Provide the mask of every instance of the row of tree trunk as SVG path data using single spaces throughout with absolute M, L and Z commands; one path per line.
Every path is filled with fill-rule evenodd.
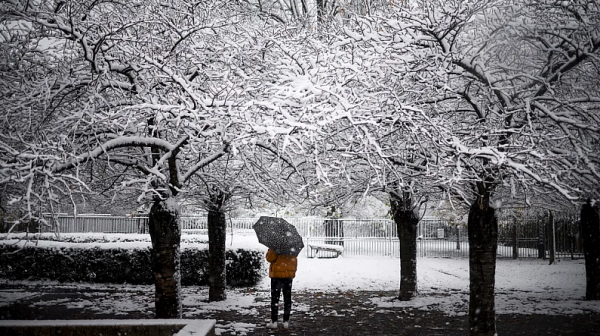
M 151 207 L 149 215 L 149 231 L 152 243 L 152 267 L 155 278 L 155 302 L 156 318 L 182 318 L 180 267 L 180 251 L 181 229 L 179 208 L 172 205 L 173 200 L 156 200 Z M 213 197 L 213 203 L 208 212 L 209 262 L 209 301 L 221 301 L 226 299 L 226 257 L 225 253 L 226 241 L 226 221 L 223 206 L 226 197 L 220 193 Z
M 496 334 L 494 302 L 495 274 L 498 228 L 495 210 L 489 205 L 489 193 L 483 192 L 471 206 L 468 219 L 470 284 L 469 321 L 471 335 L 492 335 Z M 153 249 L 152 258 L 156 295 L 156 318 L 182 318 L 180 271 L 180 249 L 181 227 L 179 220 L 179 210 L 168 201 L 155 201 L 149 213 L 149 228 Z M 409 191 L 399 194 L 393 192 L 390 196 L 392 209 L 398 230 L 400 242 L 401 273 L 399 299 L 407 301 L 413 298 L 417 293 L 416 242 L 417 226 L 419 219 Z M 226 298 L 225 248 L 226 230 L 225 214 L 222 207 L 223 199 L 222 195 L 214 199 L 215 206 L 208 213 L 209 257 L 209 301 L 220 301 Z M 586 274 L 586 300 L 600 300 L 600 221 L 597 207 L 593 207 L 589 201 L 581 209 L 581 229 L 583 237 Z
M 495 210 L 490 205 L 489 201 L 490 193 L 479 184 L 479 195 L 470 208 L 468 219 L 470 287 L 469 316 L 470 336 L 496 335 L 494 299 L 496 259 L 498 240 L 498 225 Z M 397 226 L 400 243 L 401 273 L 399 299 L 404 301 L 411 300 L 417 292 L 416 243 L 416 235 L 419 218 L 414 208 L 412 196 L 409 192 L 396 193 L 392 192 L 390 197 L 392 212 Z M 589 201 L 581 208 L 581 230 L 583 241 L 586 272 L 586 300 L 600 300 L 600 221 L 598 207 L 593 207 Z

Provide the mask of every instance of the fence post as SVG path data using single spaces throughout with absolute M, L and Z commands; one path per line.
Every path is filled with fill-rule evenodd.
M 553 211 L 549 211 L 549 242 L 550 252 L 549 261 L 549 265 L 552 265 L 555 261 L 555 231 L 554 218 L 552 212 Z
M 390 257 L 393 257 L 392 246 L 392 228 L 388 222 L 385 222 L 386 227 L 385 228 L 385 233 L 387 236 L 388 242 L 388 246 L 387 251 L 390 255 Z
M 459 250 L 461 249 L 460 240 L 460 231 L 459 224 L 457 224 L 456 229 L 456 235 L 457 239 L 456 240 L 456 249 Z
M 516 219 L 513 224 L 512 233 L 512 238 L 513 250 L 512 257 L 513 259 L 517 259 L 519 256 L 518 243 L 517 228 L 517 224 Z
M 569 216 L 567 220 L 569 224 L 569 230 L 568 228 L 569 234 L 569 241 L 571 256 L 571 260 L 575 259 L 574 255 L 575 243 L 576 243 L 575 234 L 574 229 L 575 231 L 575 225 L 574 227 L 575 219 L 571 216 Z
M 544 222 L 538 217 L 537 223 L 538 227 L 538 259 L 545 259 L 545 245 L 544 243 L 545 239 L 544 235 L 546 226 Z

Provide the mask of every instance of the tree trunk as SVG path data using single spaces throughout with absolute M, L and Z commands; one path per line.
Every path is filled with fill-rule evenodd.
M 320 23 L 324 21 L 325 9 L 325 4 L 324 0 L 316 0 L 317 14 L 317 22 Z
M 400 287 L 399 300 L 404 301 L 410 300 L 417 294 L 417 244 L 416 240 L 418 220 L 419 221 L 418 215 L 412 208 L 412 200 L 410 192 L 404 192 L 401 199 L 397 193 L 390 193 L 391 205 L 394 216 L 394 220 L 397 226 L 400 245 L 400 259 L 401 264 L 400 277 Z
M 586 300 L 600 300 L 600 223 L 598 209 L 592 206 L 588 199 L 588 202 L 582 206 L 580 220 L 580 229 L 583 242 L 583 249 L 585 261 L 586 277 Z
M 495 323 L 494 294 L 498 227 L 494 209 L 489 206 L 489 190 L 481 193 L 470 209 L 468 220 L 469 252 L 470 282 L 469 323 L 471 336 L 480 335 L 494 335 L 496 331 Z
M 222 301 L 226 299 L 226 224 L 225 213 L 222 207 L 224 194 L 220 193 L 212 198 L 213 203 L 208 212 L 208 216 L 207 220 L 208 226 L 209 248 L 209 302 L 216 301 Z
M 151 208 L 149 215 L 149 231 L 152 242 L 152 265 L 155 278 L 155 300 L 156 318 L 182 318 L 180 271 L 180 249 L 181 229 L 179 219 L 179 211 L 172 199 L 164 201 L 155 201 Z

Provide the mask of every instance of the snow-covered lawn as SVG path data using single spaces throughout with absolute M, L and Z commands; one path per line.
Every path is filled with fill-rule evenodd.
M 548 265 L 546 260 L 530 259 L 511 260 L 499 259 L 497 263 L 496 286 L 496 304 L 498 313 L 576 313 L 585 310 L 600 311 L 598 307 L 582 300 L 585 289 L 585 273 L 583 260 L 561 260 L 555 265 Z M 399 259 L 395 257 L 379 257 L 345 256 L 329 259 L 307 258 L 304 250 L 299 257 L 299 265 L 294 285 L 294 290 L 319 291 L 344 291 L 351 290 L 374 291 L 384 291 L 397 290 L 399 286 Z M 396 305 L 422 307 L 435 306 L 451 314 L 465 312 L 462 310 L 457 312 L 456 304 L 468 300 L 468 259 L 418 258 L 418 274 L 419 298 L 410 302 L 398 302 L 390 303 L 388 298 L 378 299 L 377 303 L 382 306 Z M 0 244 L 36 244 L 40 246 L 91 248 L 96 247 L 112 248 L 116 247 L 143 248 L 150 246 L 150 237 L 146 234 L 125 234 L 80 233 L 76 234 L 63 234 L 62 238 L 70 243 L 44 240 L 35 241 L 17 240 L 23 238 L 23 234 L 0 235 Z M 266 251 L 266 247 L 260 244 L 254 235 L 227 235 L 227 249 L 243 248 Z M 183 234 L 182 239 L 182 247 L 207 245 L 208 236 L 193 234 Z M 0 293 L 0 304 L 19 299 L 24 293 Z M 266 276 L 258 286 L 260 290 L 268 290 L 270 281 Z M 52 234 L 43 234 L 50 239 Z
M 354 290 L 387 292 L 384 296 L 371 298 L 371 302 L 379 307 L 382 311 L 391 307 L 409 307 L 427 310 L 440 310 L 449 315 L 466 315 L 468 307 L 469 271 L 468 259 L 418 258 L 418 276 L 419 296 L 412 301 L 402 302 L 396 300 L 388 293 L 399 288 L 399 259 L 395 257 L 376 257 L 342 256 L 330 259 L 307 258 L 304 250 L 299 257 L 297 277 L 294 281 L 294 291 L 311 291 L 333 292 Z M 587 312 L 600 312 L 600 304 L 583 301 L 585 290 L 585 273 L 583 260 L 561 260 L 555 265 L 548 265 L 546 260 L 530 259 L 516 260 L 500 259 L 497 263 L 496 286 L 496 311 L 500 314 L 575 314 Z M 258 291 L 249 293 L 248 289 L 229 290 L 228 301 L 217 303 L 206 303 L 207 288 L 184 287 L 183 293 L 184 317 L 219 310 L 236 310 L 242 314 L 258 316 L 257 307 L 267 306 L 270 280 L 266 277 L 257 286 Z M 65 303 L 74 308 L 95 309 L 99 312 L 118 314 L 125 311 L 150 311 L 153 305 L 153 286 L 110 285 L 102 284 L 55 284 L 59 286 L 97 288 L 119 288 L 115 294 L 101 301 L 83 299 Z M 0 284 L 14 283 L 31 284 L 31 290 L 0 290 L 0 306 L 37 295 L 33 285 L 43 285 L 49 282 L 15 282 L 0 279 Z M 228 236 L 227 248 L 249 248 L 267 251 L 253 236 L 235 236 L 232 241 Z M 253 325 L 237 325 L 233 323 L 218 323 L 221 331 L 253 329 Z M 113 247 L 117 244 L 132 244 L 138 246 L 148 246 L 149 241 L 118 243 L 108 236 L 105 243 Z M 182 245 L 201 244 L 197 236 L 184 238 Z M 314 308 L 302 304 L 294 306 L 294 310 L 307 312 Z M 58 246 L 66 243 L 39 241 L 40 245 Z M 42 301 L 38 305 L 52 305 L 60 302 Z M 104 243 L 77 243 L 81 246 L 96 245 Z M 15 242 L 4 239 L 3 243 Z
M 497 261 L 496 286 L 496 311 L 501 314 L 515 313 L 520 314 L 574 314 L 589 311 L 600 312 L 600 307 L 597 303 L 584 301 L 585 289 L 585 275 L 583 260 L 563 260 L 554 265 L 548 265 L 547 260 L 509 260 L 501 259 Z M 382 291 L 397 290 L 399 286 L 399 259 L 387 257 L 343 257 L 332 259 L 308 259 L 300 256 L 297 276 L 294 282 L 294 290 L 345 291 L 349 290 Z M 468 259 L 418 258 L 418 276 L 419 298 L 409 302 L 399 302 L 390 297 L 377 298 L 372 301 L 381 307 L 410 307 L 441 310 L 450 315 L 463 314 L 467 312 L 469 281 Z M 264 279 L 260 286 L 266 290 L 269 284 L 268 279 Z
M 592 311 L 600 312 L 600 304 L 583 301 L 585 286 L 584 264 L 582 260 L 563 260 L 555 265 L 547 265 L 547 261 L 536 260 L 498 260 L 496 280 L 496 308 L 498 313 L 509 313 L 530 314 L 534 313 L 557 314 L 570 314 Z M 399 259 L 387 257 L 343 257 L 329 259 L 307 258 L 300 254 L 298 271 L 293 285 L 295 291 L 314 291 L 333 292 L 354 290 L 365 291 L 388 291 L 397 290 L 399 286 Z M 450 314 L 465 313 L 468 300 L 468 259 L 452 259 L 418 258 L 418 275 L 419 297 L 411 302 L 390 301 L 388 297 L 377 298 L 374 302 L 383 307 L 396 306 L 438 309 Z M 60 284 L 72 287 L 101 288 L 117 286 L 122 289 L 113 303 L 106 303 L 116 312 L 120 309 L 140 309 L 149 305 L 145 300 L 127 296 L 127 294 L 139 291 L 151 291 L 151 286 L 111 285 L 101 284 Z M 203 302 L 207 296 L 195 289 L 184 297 L 184 305 L 196 306 L 200 309 L 219 309 L 251 307 L 254 301 L 251 297 L 241 298 L 247 290 L 235 291 L 230 295 L 231 299 L 213 307 Z M 0 305 L 5 305 L 11 302 L 34 296 L 34 292 L 27 291 L 1 290 L 0 295 Z M 270 283 L 267 276 L 258 284 L 258 290 L 267 291 Z M 18 282 L 2 280 L 0 283 L 45 284 L 50 282 Z M 129 305 L 134 307 L 123 307 L 123 302 Z

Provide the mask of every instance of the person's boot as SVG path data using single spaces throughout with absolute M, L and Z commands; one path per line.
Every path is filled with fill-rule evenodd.
M 267 327 L 269 329 L 277 329 L 278 327 L 278 321 L 273 321 L 269 323 L 268 322 Z
M 289 330 L 289 321 L 284 321 L 283 324 L 283 329 L 288 330 Z

